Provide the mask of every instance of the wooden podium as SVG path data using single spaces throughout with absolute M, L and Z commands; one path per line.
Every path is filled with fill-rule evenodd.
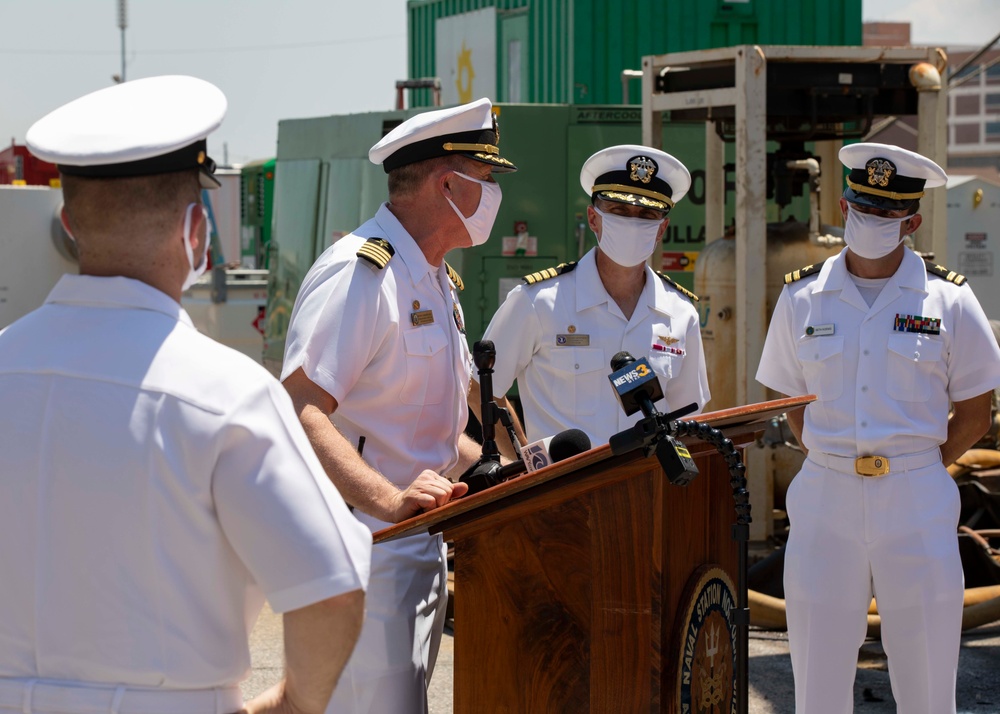
M 703 615 L 690 586 L 710 565 L 737 581 L 738 544 L 731 538 L 735 512 L 728 468 L 713 446 L 695 439 L 684 439 L 701 472 L 687 487 L 671 486 L 654 457 L 646 458 L 638 451 L 614 457 L 607 444 L 375 533 L 376 542 L 420 531 L 440 533 L 455 545 L 455 642 L 454 709 L 457 714 L 480 712 L 536 713 L 734 711 L 733 701 L 747 693 L 718 690 L 726 652 L 696 644 L 697 633 L 680 632 L 684 615 Z M 751 443 L 769 418 L 810 402 L 810 397 L 777 400 L 693 417 L 718 428 L 740 449 Z M 682 699 L 699 686 L 696 696 L 715 697 L 715 708 L 692 707 Z M 719 643 L 719 626 L 707 630 L 708 643 Z M 695 658 L 706 660 L 691 673 Z M 712 655 L 710 666 L 702 651 Z

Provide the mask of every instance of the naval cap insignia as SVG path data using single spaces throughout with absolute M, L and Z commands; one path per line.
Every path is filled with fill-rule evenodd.
M 656 174 L 658 169 L 656 162 L 649 158 L 644 156 L 636 156 L 628 160 L 628 164 L 630 169 L 630 179 L 633 181 L 639 181 L 644 184 L 648 184 Z
M 891 161 L 881 158 L 873 158 L 866 163 L 866 167 L 868 175 L 867 183 L 871 186 L 877 186 L 886 187 L 896 172 L 896 167 Z

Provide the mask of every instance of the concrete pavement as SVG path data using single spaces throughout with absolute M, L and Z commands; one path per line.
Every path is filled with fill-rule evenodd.
M 1000 714 L 1000 622 L 965 633 L 963 637 L 958 682 L 958 714 Z M 786 633 L 752 629 L 750 645 L 750 714 L 790 714 L 794 711 L 792 675 Z M 879 642 L 870 640 L 861 649 L 855 689 L 855 711 L 861 714 L 894 714 L 896 710 L 891 691 L 885 655 Z M 242 684 L 244 696 L 248 698 L 262 691 L 279 679 L 282 672 L 282 631 L 280 618 L 266 608 L 253 632 L 251 643 L 253 666 L 252 675 Z M 452 714 L 453 636 L 445 634 L 430 690 L 430 714 Z

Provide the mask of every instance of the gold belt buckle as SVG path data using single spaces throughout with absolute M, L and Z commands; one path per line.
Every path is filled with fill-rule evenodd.
M 890 473 L 889 458 L 878 456 L 857 457 L 855 464 L 856 473 L 862 476 L 880 476 Z

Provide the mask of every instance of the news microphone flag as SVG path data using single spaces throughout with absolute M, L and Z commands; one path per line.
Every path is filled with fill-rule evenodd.
M 664 397 L 658 378 L 645 358 L 635 359 L 626 352 L 616 354 L 611 364 L 615 370 L 609 377 L 617 399 L 627 417 L 641 410 L 641 401 L 637 395 L 644 394 L 651 404 Z

